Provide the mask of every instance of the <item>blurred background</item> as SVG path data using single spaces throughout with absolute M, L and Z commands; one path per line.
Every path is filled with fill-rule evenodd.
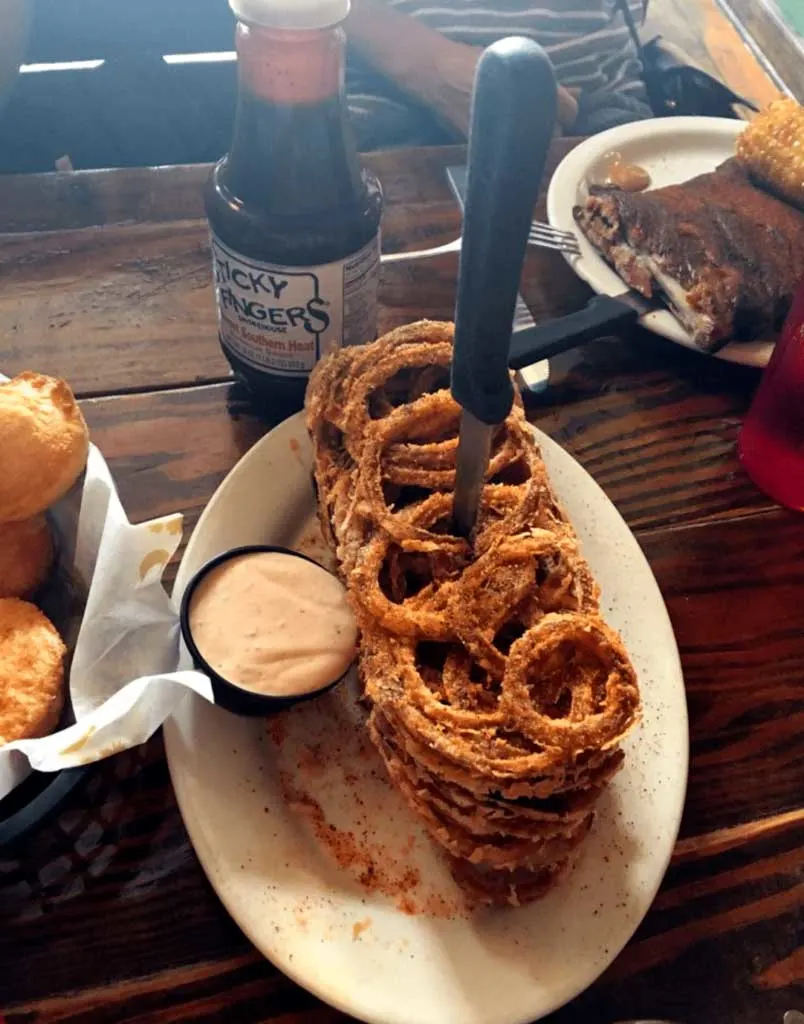
M 234 23 L 225 0 L 0 0 L 0 174 L 52 170 L 63 157 L 76 169 L 212 161 L 228 148 L 237 89 L 232 37 Z M 690 59 L 726 81 L 735 90 L 761 104 L 771 98 L 781 82 L 804 102 L 804 0 L 651 0 L 644 38 L 658 33 L 684 48 Z
M 233 49 L 234 21 L 225 0 L 0 0 L 0 56 L 24 35 L 22 67 L 0 112 L 0 173 L 52 170 L 57 159 L 67 156 L 76 168 L 149 165 L 216 160 L 228 147 L 236 92 L 236 74 Z M 0 70 L 0 104 L 3 96 L 3 74 Z

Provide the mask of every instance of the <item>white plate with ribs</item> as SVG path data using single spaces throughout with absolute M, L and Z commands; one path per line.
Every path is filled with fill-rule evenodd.
M 613 153 L 619 154 L 623 162 L 644 168 L 651 177 L 651 189 L 682 183 L 698 175 L 709 172 L 734 155 L 736 139 L 745 126 L 745 122 L 727 119 L 696 117 L 677 117 L 636 122 L 618 127 L 589 138 L 566 156 L 553 175 L 547 195 L 547 212 L 550 225 L 575 233 L 579 240 L 581 255 L 566 257 L 575 272 L 599 294 L 618 295 L 628 287 L 577 227 L 572 209 L 586 200 L 590 184 L 600 184 Z M 771 339 L 730 342 L 714 354 L 716 358 L 749 366 L 765 367 L 775 344 Z M 661 309 L 647 313 L 640 321 L 645 328 L 685 347 L 701 351 L 676 317 L 668 310 Z
M 449 871 L 400 796 L 387 782 L 381 760 L 368 741 L 354 685 L 344 684 L 322 698 L 265 721 L 239 718 L 192 696 L 164 729 L 171 775 L 187 830 L 203 867 L 225 907 L 255 946 L 290 978 L 336 1008 L 372 1024 L 523 1024 L 547 1015 L 589 986 L 617 956 L 649 909 L 670 860 L 683 808 L 688 764 L 688 732 L 685 694 L 676 643 L 661 593 L 636 539 L 602 490 L 564 450 L 537 431 L 551 477 L 583 543 L 585 555 L 603 590 L 603 616 L 621 633 L 640 678 L 643 719 L 625 742 L 626 764 L 600 800 L 598 815 L 575 871 L 542 900 L 524 907 L 469 913 Z M 178 574 L 177 595 L 202 563 L 227 548 L 254 543 L 289 545 L 327 562 L 316 519 L 311 448 L 301 414 L 284 422 L 252 448 L 223 482 L 196 526 Z

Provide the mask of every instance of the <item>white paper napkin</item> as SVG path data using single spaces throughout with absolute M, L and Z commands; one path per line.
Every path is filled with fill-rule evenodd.
M 38 739 L 16 741 L 0 747 L 0 799 L 35 769 L 50 772 L 94 761 L 145 742 L 178 707 L 191 690 L 212 702 L 212 689 L 208 677 L 194 670 L 180 637 L 178 610 L 162 586 L 163 571 L 178 547 L 182 538 L 183 517 L 177 513 L 134 526 L 128 521 L 105 458 L 92 444 L 82 486 L 78 486 L 50 511 L 63 569 L 88 586 L 87 600 L 69 675 L 69 692 L 77 723 L 57 733 Z

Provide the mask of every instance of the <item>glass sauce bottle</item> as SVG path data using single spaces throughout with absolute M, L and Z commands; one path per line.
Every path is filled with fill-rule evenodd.
M 383 197 L 376 177 L 359 165 L 344 93 L 344 33 L 340 25 L 349 11 L 349 0 L 229 0 L 238 21 L 236 31 L 239 84 L 238 105 L 231 151 L 214 167 L 204 198 L 210 227 L 220 343 L 233 370 L 246 384 L 263 413 L 274 422 L 301 408 L 308 375 L 319 358 L 342 345 L 358 344 L 374 339 L 379 271 L 379 227 Z

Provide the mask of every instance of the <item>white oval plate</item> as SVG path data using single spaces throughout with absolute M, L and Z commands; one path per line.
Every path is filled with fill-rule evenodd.
M 547 213 L 550 224 L 578 235 L 581 256 L 565 256 L 577 274 L 599 294 L 618 295 L 628 287 L 579 230 L 573 216 L 573 207 L 584 202 L 588 195 L 588 187 L 601 179 L 608 153 L 619 152 L 625 161 L 644 167 L 650 173 L 653 189 L 683 182 L 697 175 L 711 171 L 735 153 L 735 141 L 746 122 L 727 119 L 696 117 L 678 117 L 642 121 L 620 126 L 587 139 L 564 158 L 551 179 L 547 197 Z M 775 342 L 761 339 L 747 342 L 731 343 L 716 353 L 716 357 L 730 362 L 757 367 L 766 367 Z M 640 320 L 644 327 L 670 340 L 697 351 L 701 351 L 672 313 L 662 310 L 649 313 Z
M 605 616 L 622 634 L 639 673 L 644 703 L 643 721 L 628 740 L 626 764 L 601 801 L 599 815 L 576 871 L 541 902 L 522 908 L 451 917 L 460 897 L 448 872 L 401 799 L 391 789 L 359 726 L 361 715 L 348 686 L 266 723 L 237 718 L 192 696 L 164 730 L 171 775 L 185 824 L 203 867 L 226 908 L 255 946 L 288 976 L 334 1007 L 372 1024 L 520 1024 L 548 1014 L 591 984 L 624 946 L 647 911 L 664 875 L 675 841 L 685 795 L 688 758 L 687 712 L 677 647 L 661 594 L 638 543 L 602 490 L 568 454 L 537 431 L 553 481 L 583 541 L 585 553 L 603 589 Z M 194 532 L 178 573 L 177 595 L 205 560 L 232 546 L 263 542 L 296 546 L 310 553 L 320 544 L 311 483 L 311 449 L 300 414 L 284 422 L 252 448 L 217 490 Z M 369 890 L 356 879 L 369 868 L 391 895 Z M 322 809 L 318 821 L 309 812 L 316 804 Z M 337 839 L 341 865 L 331 853 Z

